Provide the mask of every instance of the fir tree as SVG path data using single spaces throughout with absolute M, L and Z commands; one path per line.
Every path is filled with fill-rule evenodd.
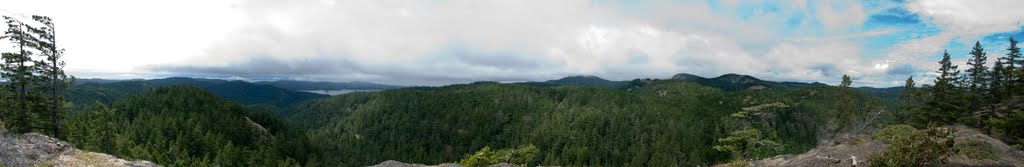
M 912 76 L 909 76 L 905 82 L 905 84 L 904 88 L 900 93 L 900 99 L 909 104 L 918 98 L 918 95 L 916 86 L 916 82 L 914 81 Z
M 987 58 L 986 54 L 979 40 L 970 52 L 971 56 L 966 64 L 971 67 L 968 68 L 966 72 L 967 77 L 965 81 L 966 82 L 967 96 L 969 103 L 968 110 L 972 110 L 977 109 L 981 106 L 988 95 L 989 75 L 988 69 L 985 65 Z
M 1007 71 L 1005 65 L 1005 58 L 998 58 L 991 72 L 990 85 L 989 92 L 989 96 L 988 102 L 993 103 L 999 103 L 1003 99 L 1007 98 L 1007 96 L 1009 85 L 1007 81 Z
M 1006 58 L 1005 71 L 1004 76 L 1007 76 L 1004 79 L 1008 81 L 1006 87 L 1007 87 L 1006 92 L 1011 96 L 1018 95 L 1022 95 L 1021 91 L 1024 91 L 1024 59 L 1017 44 L 1019 42 L 1010 37 L 1010 44 Z
M 959 81 L 959 73 L 957 65 L 952 65 L 950 56 L 948 52 L 944 51 L 942 60 L 939 63 L 941 68 L 936 72 L 940 75 L 934 80 L 934 85 L 937 92 L 950 91 L 955 88 L 955 84 Z
M 900 98 L 902 101 L 902 107 L 905 111 L 910 113 L 915 112 L 920 104 L 919 100 L 920 96 L 917 87 L 916 89 L 916 84 L 911 75 L 905 82 L 904 88 L 901 92 Z M 903 121 L 907 120 L 907 115 L 901 113 L 897 119 L 901 119 Z
M 910 76 L 905 82 L 905 88 L 907 89 L 911 89 L 915 88 L 915 81 L 914 81 L 912 76 Z
M 961 111 L 963 110 L 959 90 L 957 86 L 962 84 L 960 73 L 956 65 L 952 65 L 950 55 L 944 51 L 943 58 L 939 63 L 941 68 L 936 72 L 940 75 L 935 79 L 932 91 L 933 98 L 927 103 L 929 109 L 923 116 L 922 120 L 929 124 L 938 123 L 954 123 L 960 116 Z

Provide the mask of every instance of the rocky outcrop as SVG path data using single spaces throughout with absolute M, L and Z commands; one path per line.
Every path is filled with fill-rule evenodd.
M 0 132 L 0 166 L 22 167 L 23 166 L 47 166 L 68 167 L 91 166 L 118 167 L 155 167 L 160 165 L 146 161 L 129 161 L 117 158 L 107 154 L 88 152 L 79 150 L 60 140 L 36 133 L 31 133 L 20 135 L 12 135 L 4 132 Z
M 856 164 L 859 166 L 865 166 L 865 161 L 870 154 L 883 149 L 884 145 L 880 142 L 873 142 L 870 136 L 866 135 L 855 135 L 857 136 L 844 137 L 831 142 L 824 142 L 814 149 L 802 154 L 796 155 L 782 155 L 762 160 L 750 162 L 751 166 L 806 166 L 829 167 L 847 167 Z M 854 160 L 858 161 L 855 164 Z
M 868 155 L 884 150 L 886 145 L 882 142 L 874 140 L 868 135 L 853 135 L 855 136 L 844 137 L 827 142 L 821 142 L 818 147 L 802 154 L 796 155 L 782 155 L 770 158 L 750 162 L 748 166 L 810 166 L 831 167 L 867 166 Z M 976 130 L 962 126 L 955 126 L 950 128 L 955 130 L 954 138 L 954 142 L 980 141 L 991 144 L 993 147 L 997 157 L 993 159 L 974 159 L 961 155 L 954 155 L 947 158 L 946 163 L 941 166 L 1011 166 L 1024 167 L 1024 152 L 1012 149 L 1011 147 L 1000 141 L 983 134 Z
M 401 161 L 388 160 L 376 165 L 370 166 L 371 167 L 461 167 L 460 165 L 456 164 L 448 163 L 437 165 L 430 166 L 421 164 L 412 164 L 400 162 Z
M 947 159 L 949 166 L 1011 166 L 1024 167 L 1024 152 L 1015 149 L 999 140 L 995 139 L 980 132 L 963 126 L 957 126 L 954 140 L 956 142 L 979 141 L 987 143 L 991 145 L 993 150 L 997 157 L 993 159 L 975 159 L 960 155 L 952 156 Z
M 462 167 L 461 165 L 450 163 L 445 163 L 443 164 L 430 166 L 421 164 L 410 164 L 392 160 L 388 160 L 376 165 L 370 166 L 371 167 Z M 506 163 L 502 163 L 498 164 L 495 164 L 488 167 L 520 167 L 520 166 L 512 164 Z

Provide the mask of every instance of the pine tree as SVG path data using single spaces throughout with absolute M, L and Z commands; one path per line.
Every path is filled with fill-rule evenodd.
M 907 102 L 911 101 L 917 98 L 916 88 L 916 84 L 912 76 L 909 76 L 905 82 L 905 84 L 904 89 L 900 92 L 901 94 L 900 99 L 906 102 Z
M 959 73 L 957 65 L 952 65 L 950 55 L 945 50 L 943 54 L 943 58 L 940 62 L 940 69 L 936 72 L 940 75 L 934 80 L 935 91 L 939 92 L 946 91 L 950 91 L 955 88 L 955 84 L 959 81 Z
M 899 113 L 898 117 L 901 121 L 905 121 L 908 119 L 908 115 L 905 113 L 913 113 L 917 111 L 921 102 L 920 100 L 920 95 L 919 91 L 916 87 L 916 84 L 911 75 L 905 82 L 904 88 L 901 92 L 900 98 L 903 102 L 901 105 L 905 112 Z
M 915 81 L 914 81 L 912 76 L 909 76 L 907 80 L 905 82 L 905 88 L 907 89 L 911 89 L 915 88 Z
M 936 72 L 940 75 L 936 77 L 932 91 L 933 97 L 927 104 L 931 111 L 923 113 L 922 118 L 925 121 L 929 124 L 938 123 L 954 123 L 963 109 L 960 102 L 961 98 L 957 85 L 962 85 L 960 73 L 956 65 L 952 65 L 950 55 L 944 51 L 943 58 L 939 63 L 941 68 Z
M 783 108 L 787 108 L 790 106 L 783 103 L 778 102 L 774 103 L 764 104 L 756 106 L 743 108 L 740 112 L 734 113 L 730 115 L 732 118 L 739 119 L 742 125 L 741 129 L 731 132 L 729 136 L 717 140 L 722 145 L 717 145 L 713 146 L 713 149 L 724 152 L 730 152 L 737 156 L 740 159 L 746 159 L 748 151 L 757 148 L 775 148 L 781 146 L 781 144 L 775 141 L 766 138 L 760 129 L 754 127 L 755 120 L 754 116 L 761 116 L 770 115 L 771 113 L 770 109 Z
M 38 45 L 36 45 L 36 49 L 41 51 L 42 55 L 45 59 L 36 63 L 41 67 L 37 69 L 42 76 L 40 78 L 42 86 L 43 92 L 50 92 L 49 98 L 50 120 L 50 129 L 54 137 L 61 138 L 62 116 L 65 115 L 61 111 L 61 106 L 63 102 L 61 92 L 73 82 L 73 78 L 69 79 L 65 74 L 63 69 L 64 63 L 61 59 L 65 50 L 57 48 L 55 28 L 51 18 L 44 16 L 33 15 L 33 20 L 43 24 L 43 28 L 30 28 L 31 31 L 39 37 Z
M 1007 71 L 1004 65 L 1006 63 L 1004 58 L 998 58 L 994 65 L 993 69 L 991 72 L 990 84 L 989 93 L 989 99 L 987 99 L 989 103 L 998 103 L 1007 97 L 1008 88 L 1009 86 L 1007 80 Z
M 10 83 L 17 95 L 16 105 L 17 117 L 11 120 L 12 124 L 11 130 L 17 133 L 22 133 L 32 131 L 32 126 L 29 118 L 30 96 L 33 96 L 29 90 L 29 86 L 33 85 L 34 75 L 32 69 L 35 68 L 31 58 L 34 53 L 30 49 L 36 46 L 38 40 L 26 31 L 26 27 L 30 27 L 22 22 L 12 17 L 4 16 L 6 22 L 8 27 L 4 34 L 14 45 L 18 49 L 18 53 L 3 53 L 4 66 L 2 67 L 3 75 Z
M 852 81 L 850 76 L 846 75 L 844 75 L 843 74 L 842 79 L 840 86 L 842 88 L 848 88 L 852 85 Z
M 989 74 L 989 68 L 985 66 L 987 59 L 986 53 L 978 40 L 970 53 L 971 56 L 966 64 L 970 66 L 967 70 L 967 77 L 966 81 L 967 85 L 967 94 L 969 101 L 968 110 L 972 110 L 977 109 L 984 103 L 984 99 L 988 96 Z
M 1024 91 L 1024 58 L 1022 58 L 1022 54 L 1019 47 L 1017 45 L 1018 41 L 1015 40 L 1011 37 L 1009 40 L 1010 44 L 1006 58 L 1005 72 L 1006 80 L 1009 81 L 1007 85 L 1007 92 L 1011 96 L 1020 95 L 1024 94 L 1022 91 Z
M 854 111 L 855 102 L 851 94 L 851 89 L 852 81 L 851 77 L 847 75 L 843 75 L 842 80 L 839 86 L 840 92 L 839 96 L 839 100 L 836 104 L 832 122 L 837 126 L 831 134 L 835 135 L 844 130 L 848 126 Z

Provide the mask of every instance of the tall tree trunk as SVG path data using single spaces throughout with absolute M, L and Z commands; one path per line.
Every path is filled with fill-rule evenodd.
M 52 96 L 52 115 L 51 119 L 53 124 L 53 128 L 52 130 L 55 137 L 59 139 L 62 138 L 60 131 L 62 125 L 60 119 L 59 114 L 62 114 L 59 107 L 60 103 L 60 92 L 63 85 L 62 81 L 58 78 L 59 72 L 59 68 L 57 60 L 60 56 L 56 48 L 55 31 L 54 27 L 50 25 L 49 30 L 51 41 L 51 46 L 49 47 L 50 53 L 51 80 Z
M 27 57 L 26 52 L 24 48 L 25 43 L 24 42 L 24 35 L 23 31 L 21 34 L 18 34 L 20 39 L 19 44 L 20 53 L 19 57 L 18 68 L 16 76 L 19 78 L 18 85 L 18 95 L 19 101 L 18 103 L 20 112 L 19 120 L 20 120 L 19 124 L 21 124 L 22 132 L 26 132 L 31 131 L 31 127 L 28 122 L 27 117 L 27 102 L 26 100 L 27 92 L 26 88 L 27 84 L 27 80 L 24 75 L 25 69 L 24 57 Z

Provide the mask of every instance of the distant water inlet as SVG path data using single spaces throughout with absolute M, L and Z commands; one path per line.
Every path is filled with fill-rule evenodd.
M 321 94 L 332 95 L 330 96 L 345 94 L 357 92 L 366 92 L 381 91 L 379 90 L 352 90 L 344 89 L 342 90 L 300 90 L 303 92 L 307 92 Z

